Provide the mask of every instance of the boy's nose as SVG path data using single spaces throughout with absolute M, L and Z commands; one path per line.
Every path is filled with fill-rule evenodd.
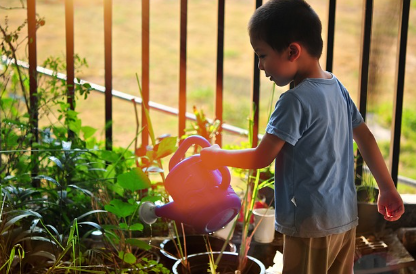
M 258 66 L 259 70 L 264 70 L 264 68 L 260 60 L 259 59 Z

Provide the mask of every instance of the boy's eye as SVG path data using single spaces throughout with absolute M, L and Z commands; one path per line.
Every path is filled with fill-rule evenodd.
M 260 54 L 259 56 L 258 54 L 258 58 L 262 59 L 263 58 L 266 56 L 264 54 Z

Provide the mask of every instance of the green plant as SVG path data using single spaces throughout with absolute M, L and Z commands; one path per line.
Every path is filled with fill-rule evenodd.
M 357 201 L 359 202 L 376 203 L 378 198 L 378 193 L 379 193 L 376 182 L 373 176 L 370 171 L 364 170 L 364 171 L 361 177 L 361 185 L 357 185 L 356 187 L 357 195 Z
M 184 139 L 191 135 L 198 135 L 203 137 L 211 143 L 213 143 L 214 139 L 218 134 L 219 127 L 221 123 L 217 118 L 213 121 L 209 121 L 206 117 L 202 109 L 198 110 L 196 106 L 193 107 L 193 112 L 196 118 L 196 122 L 195 123 L 191 123 L 191 127 L 186 129 L 186 134 L 181 138 Z
M 152 125 L 148 112 L 146 116 L 149 127 L 149 132 L 152 145 L 142 149 L 138 147 L 137 138 L 141 131 L 137 118 L 136 131 L 137 135 L 127 148 L 119 151 L 105 152 L 103 156 L 108 164 L 106 178 L 99 196 L 108 215 L 100 216 L 99 221 L 102 225 L 103 231 L 103 239 L 102 243 L 106 251 L 99 250 L 91 260 L 97 264 L 112 265 L 117 273 L 123 273 L 127 268 L 132 273 L 144 273 L 144 269 L 158 273 L 168 273 L 168 270 L 153 260 L 147 257 L 152 247 L 146 242 L 136 238 L 143 233 L 144 227 L 137 214 L 140 204 L 145 201 L 150 201 L 154 202 L 167 199 L 163 189 L 164 172 L 161 160 L 176 150 L 176 137 L 155 138 Z M 129 148 L 134 143 L 134 153 L 129 152 Z M 160 178 L 162 182 L 151 179 Z M 119 169 L 121 163 L 125 168 Z M 140 84 L 138 80 L 140 92 Z

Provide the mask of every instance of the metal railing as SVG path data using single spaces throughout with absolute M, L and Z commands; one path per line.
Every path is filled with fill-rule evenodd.
M 145 147 L 149 140 L 144 111 L 145 107 L 151 107 L 178 116 L 179 121 L 178 136 L 182 136 L 185 131 L 186 119 L 192 119 L 192 116 L 186 113 L 186 73 L 187 32 L 188 0 L 180 0 L 180 43 L 179 102 L 178 109 L 165 108 L 149 100 L 149 70 L 150 0 L 142 0 L 142 98 L 135 98 L 136 102 L 142 104 L 142 124 L 144 128 L 142 135 L 142 143 Z M 408 28 L 409 22 L 410 0 L 402 0 L 397 3 L 401 6 L 400 16 L 399 44 L 397 54 L 396 79 L 392 128 L 392 138 L 390 150 L 390 170 L 393 179 L 397 185 L 400 149 L 401 123 L 403 108 L 404 77 L 405 73 Z M 374 0 L 364 0 L 363 7 L 362 42 L 361 51 L 359 101 L 358 106 L 364 118 L 366 117 L 367 94 L 370 62 L 370 54 L 373 8 Z M 112 96 L 121 96 L 119 92 L 112 89 L 112 0 L 104 0 L 105 85 L 97 89 L 105 93 L 105 125 L 111 125 L 112 117 Z M 36 0 L 27 0 L 27 8 L 29 47 L 29 62 L 28 66 L 30 79 L 30 105 L 33 110 L 37 109 L 37 103 L 35 94 L 37 90 L 36 76 L 38 72 L 37 67 L 36 30 Z M 222 121 L 223 111 L 223 62 L 224 40 L 224 10 L 225 0 L 218 0 L 217 45 L 217 60 L 215 104 L 215 118 Z M 74 93 L 74 5 L 73 0 L 65 0 L 66 45 L 67 66 L 68 95 Z M 336 0 L 328 0 L 328 26 L 326 50 L 326 70 L 332 71 L 335 28 Z M 253 81 L 251 101 L 257 106 L 254 111 L 254 144 L 258 142 L 260 83 L 260 74 L 257 66 L 258 60 L 254 54 L 253 59 Z M 105 134 L 107 150 L 112 148 L 112 127 L 108 126 Z M 31 111 L 30 116 L 31 121 L 36 125 L 38 117 L 36 111 Z M 262 5 L 262 0 L 255 0 L 253 9 Z M 219 130 L 231 130 L 231 126 L 222 124 Z M 362 174 L 361 164 L 357 163 L 357 173 Z M 215 141 L 221 145 L 222 139 L 221 133 Z M 73 106 L 72 96 L 68 96 L 68 103 Z M 236 128 L 232 129 L 239 132 Z

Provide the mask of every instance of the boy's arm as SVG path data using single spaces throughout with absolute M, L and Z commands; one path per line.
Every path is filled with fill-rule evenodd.
M 365 123 L 363 123 L 353 130 L 353 136 L 359 148 L 361 155 L 375 178 L 379 188 L 378 211 L 383 215 L 386 220 L 391 221 L 398 220 L 404 212 L 404 206 L 400 195 L 394 185 L 394 183 L 386 166 L 383 158 L 373 135 Z
M 226 150 L 222 149 L 217 145 L 202 149 L 200 154 L 203 164 L 210 169 L 215 169 L 222 166 L 226 166 L 247 169 L 257 169 L 265 167 L 271 164 L 278 154 L 285 143 L 286 142 L 274 135 L 268 134 L 266 133 L 257 147 L 248 149 L 236 150 Z

